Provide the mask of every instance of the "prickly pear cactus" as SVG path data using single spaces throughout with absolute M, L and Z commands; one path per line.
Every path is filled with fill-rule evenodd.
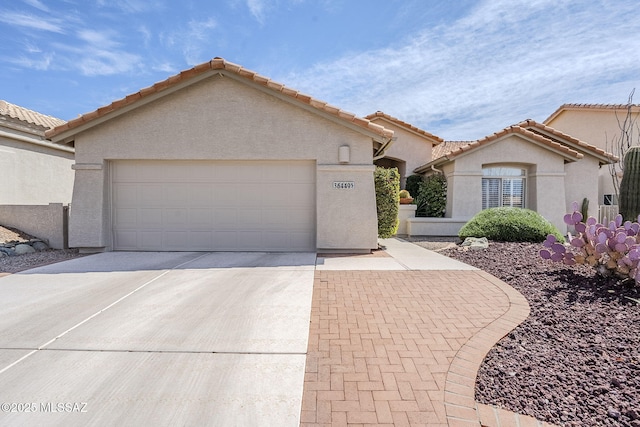
M 620 213 L 624 219 L 633 221 L 640 213 L 640 146 L 634 146 L 629 149 L 626 154 L 624 160 L 624 168 L 623 177 L 620 185 L 619 206 Z

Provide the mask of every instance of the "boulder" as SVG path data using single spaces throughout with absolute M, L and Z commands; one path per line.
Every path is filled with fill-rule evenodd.
M 25 244 L 20 244 L 16 245 L 14 250 L 15 250 L 16 255 L 19 255 L 36 252 L 36 251 L 31 245 Z
M 8 247 L 6 247 L 0 246 L 0 252 L 8 256 L 12 256 L 16 255 L 14 250 Z
M 464 240 L 464 241 L 461 246 L 463 247 L 467 247 L 472 250 L 480 250 L 487 249 L 489 245 L 488 239 L 486 237 L 478 238 L 473 237 L 469 237 Z
M 31 244 L 31 245 L 35 250 L 39 252 L 41 251 L 48 250 L 49 248 L 49 246 L 45 243 L 41 241 L 36 241 Z

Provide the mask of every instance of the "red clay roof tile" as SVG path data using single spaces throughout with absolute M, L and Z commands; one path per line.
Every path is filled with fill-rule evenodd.
M 565 110 L 577 110 L 581 109 L 588 110 L 626 110 L 630 107 L 636 112 L 640 112 L 640 104 L 599 104 L 571 103 L 567 103 L 562 105 L 547 118 L 542 123 L 547 124 L 559 115 Z
M 409 129 L 430 139 L 436 141 L 436 144 L 442 143 L 444 141 L 441 137 L 437 136 L 419 128 L 397 118 L 389 115 L 381 111 L 376 111 L 375 113 L 365 116 L 365 119 L 374 120 L 374 122 L 376 118 L 381 118 L 400 126 Z
M 23 122 L 35 125 L 47 129 L 62 125 L 66 121 L 54 117 L 39 113 L 35 111 L 1 100 L 0 101 L 0 116 L 4 116 L 19 120 Z
M 272 81 L 268 78 L 260 75 L 253 71 L 245 69 L 239 65 L 226 61 L 221 58 L 217 57 L 208 62 L 199 64 L 192 68 L 181 72 L 149 87 L 140 90 L 108 105 L 69 121 L 67 127 L 58 126 L 46 132 L 46 137 L 51 138 L 63 132 L 74 129 L 87 122 L 114 112 L 143 98 L 167 89 L 181 81 L 183 81 L 210 70 L 224 70 L 262 85 L 325 112 L 347 121 L 381 136 L 390 139 L 393 135 L 393 131 L 373 123 L 366 118 L 362 119 L 351 113 L 346 112 L 338 108 L 287 87 L 280 83 Z

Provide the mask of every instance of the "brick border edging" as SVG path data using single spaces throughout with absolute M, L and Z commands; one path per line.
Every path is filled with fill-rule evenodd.
M 444 401 L 447 420 L 450 426 L 480 426 L 479 416 L 476 411 L 475 392 L 475 385 L 477 373 L 486 355 L 497 342 L 527 318 L 530 312 L 530 307 L 524 296 L 507 284 L 486 272 L 477 269 L 475 273 L 501 290 L 507 297 L 509 301 L 509 308 L 504 314 L 480 330 L 465 343 L 456 354 L 450 365 L 446 378 L 444 396 Z

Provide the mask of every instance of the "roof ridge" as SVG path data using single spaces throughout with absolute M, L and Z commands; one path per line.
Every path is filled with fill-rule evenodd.
M 527 119 L 517 125 L 524 127 L 529 126 L 544 130 L 557 136 L 565 139 L 589 151 L 596 153 L 613 161 L 619 160 L 618 157 L 600 148 L 576 138 L 552 127 L 531 119 Z
M 0 115 L 5 116 L 22 121 L 23 122 L 33 124 L 45 128 L 52 128 L 66 122 L 64 120 L 29 109 L 9 102 L 5 100 L 0 100 Z
M 434 139 L 440 143 L 444 142 L 444 139 L 436 135 L 415 126 L 407 122 L 383 112 L 379 110 L 374 113 L 368 115 L 363 118 L 371 120 L 377 117 L 383 118 L 388 120 L 396 124 L 409 129 L 417 133 L 429 138 Z
M 128 95 L 107 105 L 73 119 L 68 122 L 46 132 L 45 137 L 50 138 L 73 129 L 125 107 L 153 94 L 162 92 L 178 83 L 192 78 L 203 73 L 215 70 L 221 70 L 228 71 L 262 86 L 266 87 L 314 108 L 329 114 L 386 138 L 391 138 L 394 132 L 366 119 L 298 91 L 272 80 L 253 71 L 219 57 L 215 57 L 211 60 L 197 65 L 165 79 L 150 86 Z

